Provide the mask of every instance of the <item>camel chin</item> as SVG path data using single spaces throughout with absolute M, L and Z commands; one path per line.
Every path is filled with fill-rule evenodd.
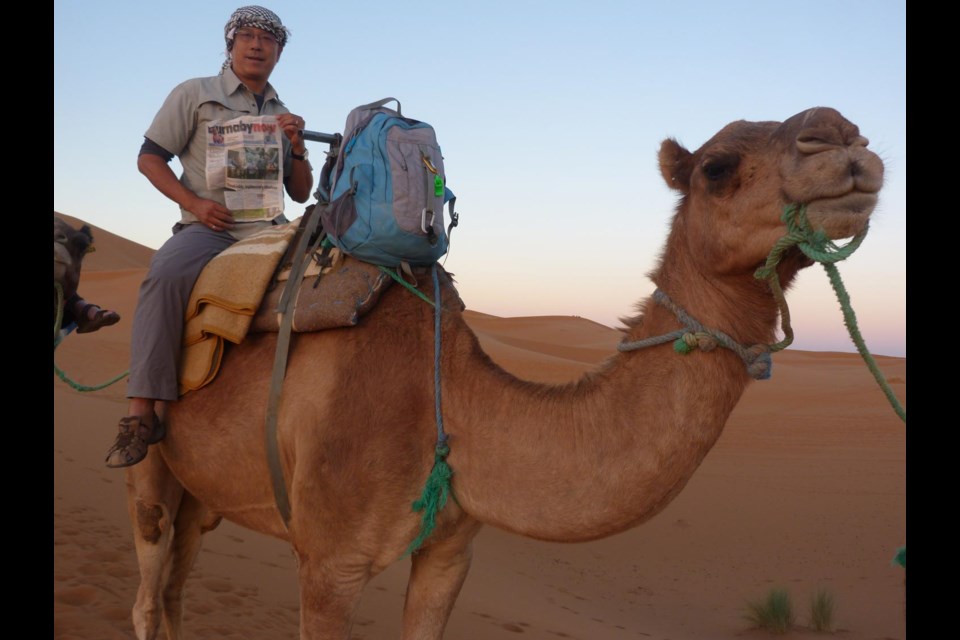
M 54 281 L 64 283 L 66 274 L 73 261 L 66 247 L 62 243 L 54 242 Z
M 807 204 L 806 215 L 812 229 L 822 229 L 830 238 L 835 240 L 850 237 L 862 232 L 866 227 L 878 201 L 877 193 L 852 192 L 839 197 L 818 199 Z

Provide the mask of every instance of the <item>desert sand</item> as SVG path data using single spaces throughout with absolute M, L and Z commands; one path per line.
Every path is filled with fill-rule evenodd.
M 898 547 L 906 544 L 906 428 L 858 354 L 788 350 L 775 354 L 772 379 L 752 383 L 715 446 L 681 494 L 664 511 L 640 527 L 600 541 L 552 545 L 486 527 L 475 540 L 473 565 L 446 630 L 448 640 L 612 640 L 617 639 L 688 640 L 774 637 L 745 620 L 746 605 L 778 587 L 790 592 L 797 626 L 782 638 L 829 637 L 809 629 L 809 596 L 824 587 L 835 600 L 835 637 L 847 640 L 900 640 L 906 638 L 905 569 L 892 562 Z M 125 408 L 125 380 L 95 391 L 78 390 L 75 385 L 95 387 L 126 371 L 131 325 L 139 285 L 154 251 L 94 226 L 96 251 L 86 257 L 80 291 L 85 298 L 122 313 L 121 323 L 92 334 L 72 334 L 54 351 L 54 362 L 69 380 L 54 375 L 54 637 L 59 639 L 108 640 L 134 637 L 130 614 L 139 581 L 126 505 L 124 471 L 105 468 L 104 458 Z M 185 629 L 190 638 L 297 639 L 298 599 L 294 556 L 285 543 L 225 522 L 207 536 L 187 586 Z M 512 373 L 531 380 L 558 382 L 574 379 L 614 353 L 620 332 L 577 316 L 498 318 L 470 308 L 467 300 L 469 322 L 493 360 Z M 356 618 L 353 638 L 369 640 L 398 638 L 408 562 L 400 561 L 369 584 Z M 906 358 L 875 356 L 898 401 L 906 405 Z

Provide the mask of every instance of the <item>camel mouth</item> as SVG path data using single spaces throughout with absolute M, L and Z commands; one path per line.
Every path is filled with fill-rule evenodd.
M 877 193 L 851 192 L 842 196 L 830 198 L 817 199 L 807 204 L 806 211 L 807 218 L 813 228 L 821 228 L 833 239 L 849 237 L 861 232 L 865 227 L 878 202 L 878 197 Z

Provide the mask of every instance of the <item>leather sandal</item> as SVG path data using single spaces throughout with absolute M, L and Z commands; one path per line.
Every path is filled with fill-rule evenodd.
M 162 440 L 166 434 L 166 427 L 160 420 L 156 413 L 152 413 L 152 424 L 146 424 L 141 416 L 126 416 L 120 420 L 119 431 L 114 444 L 107 453 L 106 460 L 106 467 L 117 468 L 131 466 L 143 460 L 146 456 L 149 445 L 154 444 Z
M 80 310 L 76 315 L 75 320 L 77 327 L 77 333 L 85 333 L 97 331 L 101 328 L 115 324 L 121 319 L 120 315 L 115 311 L 102 309 L 98 305 L 87 303 Z M 88 315 L 91 307 L 98 309 L 92 318 Z

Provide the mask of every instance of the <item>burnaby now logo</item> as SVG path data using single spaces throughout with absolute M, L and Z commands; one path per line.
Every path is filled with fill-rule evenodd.
M 269 123 L 246 123 L 241 121 L 227 125 L 216 125 L 208 127 L 208 133 L 211 134 L 243 133 L 247 134 L 256 133 L 264 133 L 268 134 L 277 132 L 277 125 Z

